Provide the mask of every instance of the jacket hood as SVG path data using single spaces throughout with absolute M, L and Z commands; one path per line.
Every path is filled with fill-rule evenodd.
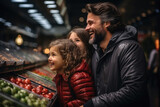
M 127 25 L 124 30 L 125 31 L 121 31 L 113 33 L 111 40 L 110 40 L 108 45 L 107 48 L 107 49 L 122 41 L 125 40 L 133 40 L 137 41 L 137 29 L 134 27 L 130 25 Z M 98 47 L 97 44 L 93 44 L 93 47 L 97 50 Z
M 133 40 L 137 41 L 137 29 L 135 27 L 128 25 L 126 26 L 124 31 L 114 33 L 108 45 L 109 48 L 111 44 L 112 45 L 119 43 L 120 41 L 127 40 Z

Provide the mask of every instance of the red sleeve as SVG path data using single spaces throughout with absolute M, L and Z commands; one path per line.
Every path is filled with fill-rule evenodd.
M 72 75 L 71 80 L 70 78 L 71 87 L 73 90 L 76 97 L 77 98 L 73 100 L 67 103 L 68 107 L 78 106 L 82 105 L 87 101 L 92 98 L 95 94 L 93 81 L 91 76 L 88 73 L 84 72 L 76 72 L 76 73 Z

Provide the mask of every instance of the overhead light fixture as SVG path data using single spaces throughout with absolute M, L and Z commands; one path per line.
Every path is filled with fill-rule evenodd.
M 84 22 L 84 18 L 82 17 L 80 17 L 79 20 L 80 22 Z
M 50 10 L 50 13 L 59 13 L 59 10 Z
M 34 17 L 32 18 L 38 21 L 39 20 L 43 20 L 45 18 L 43 17 Z
M 46 29 L 50 29 L 52 27 L 48 21 L 49 20 L 45 19 L 44 15 L 43 17 L 41 13 L 31 13 L 30 16 L 39 23 L 42 27 Z
M 159 9 L 155 9 L 155 12 L 158 13 L 160 12 L 160 10 Z
M 23 43 L 23 39 L 21 35 L 18 35 L 15 40 L 15 43 L 18 45 L 22 45 Z
M 58 6 L 54 5 L 47 5 L 47 8 L 56 8 Z
M 28 13 L 36 13 L 38 11 L 35 9 L 30 9 L 29 8 Z
M 141 20 L 140 16 L 137 16 L 136 18 L 139 22 Z
M 27 0 L 11 0 L 11 2 L 27 2 Z
M 19 7 L 24 8 L 33 8 L 33 4 L 20 4 Z
M 61 14 L 53 14 L 54 19 L 55 19 L 58 24 L 63 24 L 63 21 L 61 16 L 59 15 Z
M 86 9 L 84 8 L 82 8 L 81 12 L 84 13 L 86 13 Z
M 2 18 L 0 18 L 0 22 L 5 23 L 6 20 Z
M 9 22 L 5 22 L 5 26 L 8 26 L 9 27 L 13 25 Z
M 44 4 L 55 4 L 55 1 L 44 1 Z
M 143 12 L 141 15 L 142 17 L 146 17 L 146 13 Z
M 31 13 L 30 16 L 35 17 L 40 17 L 38 16 L 42 17 L 42 14 L 40 13 Z

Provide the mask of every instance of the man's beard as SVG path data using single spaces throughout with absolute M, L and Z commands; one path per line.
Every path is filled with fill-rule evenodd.
M 89 40 L 89 44 L 100 44 L 101 41 L 104 40 L 104 39 L 106 35 L 106 33 L 104 29 L 98 30 L 100 29 L 94 31 L 95 35 L 94 33 L 94 38 Z

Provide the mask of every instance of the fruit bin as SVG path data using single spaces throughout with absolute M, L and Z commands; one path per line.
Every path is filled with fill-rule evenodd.
M 35 107 L 45 107 L 49 106 L 49 100 L 46 98 L 44 98 L 33 93 L 27 90 L 20 87 L 15 84 L 8 81 L 2 78 L 0 80 L 0 92 L 4 93 L 5 95 L 10 97 L 11 98 L 16 100 L 25 105 L 24 107 L 26 106 Z M 21 107 L 23 107 L 22 105 Z
M 48 102 L 46 106 L 47 107 L 53 106 L 51 105 L 54 104 L 54 103 L 56 99 L 56 91 L 50 89 L 39 84 L 29 80 L 30 79 L 23 78 L 17 75 L 13 74 L 10 76 L 4 76 L 4 78 L 1 78 L 8 82 L 14 85 L 15 86 L 20 88 L 21 89 L 25 90 L 29 93 L 31 93 L 41 99 L 46 99 Z
M 25 104 L 18 101 L 18 100 L 11 97 L 5 94 L 0 91 L 0 107 L 30 107 Z
M 30 71 L 26 71 L 25 73 L 19 73 L 17 74 L 21 77 L 30 79 L 30 80 L 40 84 L 46 87 L 55 91 L 57 89 L 55 88 L 56 86 L 54 82 L 43 77 L 37 74 Z

